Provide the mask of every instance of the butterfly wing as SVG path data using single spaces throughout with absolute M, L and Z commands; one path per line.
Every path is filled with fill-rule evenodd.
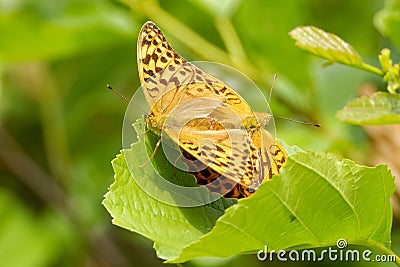
M 171 127 L 166 127 L 165 132 L 177 143 L 179 143 L 185 158 L 184 162 L 188 167 L 188 171 L 194 174 L 199 184 L 206 185 L 212 192 L 216 192 L 226 195 L 246 197 L 251 195 L 266 180 L 271 179 L 273 175 L 277 175 L 280 169 L 286 162 L 287 154 L 276 139 L 265 129 L 248 130 L 240 129 L 228 129 L 210 130 L 194 128 L 189 125 L 178 130 Z
M 219 79 L 210 74 L 203 71 L 194 65 L 188 62 L 173 50 L 161 30 L 153 22 L 146 22 L 139 33 L 137 49 L 138 59 L 138 68 L 140 80 L 147 101 L 155 117 L 166 116 L 171 112 L 173 108 L 188 100 L 201 97 L 208 98 L 225 104 L 234 112 L 243 116 L 255 116 L 250 107 L 241 96 L 234 91 L 231 87 Z M 214 105 L 210 105 L 209 113 L 213 113 Z
M 274 175 L 278 175 L 281 167 L 282 167 L 286 164 L 286 160 L 288 156 L 286 152 L 278 141 L 271 133 L 264 129 L 262 129 L 263 139 L 263 145 L 262 147 L 263 151 L 263 155 L 265 155 L 265 157 L 269 156 L 269 162 L 271 162 L 270 169 L 268 170 L 269 174 L 268 177 L 270 178 Z
M 252 168 L 251 156 L 248 152 L 252 144 L 250 137 L 245 130 L 228 129 L 216 130 L 198 130 L 188 126 L 178 129 L 167 127 L 163 130 L 174 142 L 179 143 L 181 149 L 191 156 L 191 160 L 188 172 L 195 172 L 200 171 L 208 166 L 215 171 L 235 184 L 238 183 L 247 183 L 240 178 L 244 176 L 246 177 L 251 176 Z M 233 188 L 225 188 L 225 193 L 231 190 Z

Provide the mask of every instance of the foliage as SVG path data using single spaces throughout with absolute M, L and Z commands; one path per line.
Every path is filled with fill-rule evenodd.
M 400 123 L 400 95 L 396 94 L 389 94 L 381 92 L 378 92 L 369 97 L 365 96 L 355 99 L 349 102 L 342 110 L 338 111 L 337 116 L 342 120 L 351 123 L 361 125 L 377 125 L 395 123 Z
M 389 201 L 394 188 L 393 178 L 387 167 L 382 165 L 372 168 L 360 166 L 349 160 L 338 161 L 331 156 L 320 152 L 310 152 L 298 151 L 291 155 L 287 164 L 282 170 L 280 175 L 269 182 L 263 184 L 252 197 L 240 200 L 234 205 L 224 205 L 223 198 L 210 205 L 183 208 L 164 204 L 144 191 L 135 181 L 132 175 L 152 175 L 143 170 L 140 174 L 134 171 L 145 167 L 139 165 L 139 161 L 128 167 L 125 154 L 130 153 L 146 159 L 144 139 L 140 139 L 130 150 L 124 151 L 113 162 L 116 178 L 103 203 L 112 215 L 115 224 L 141 234 L 155 241 L 155 247 L 158 256 L 171 262 L 182 262 L 201 256 L 227 257 L 242 253 L 253 253 L 263 249 L 265 245 L 276 251 L 293 248 L 300 249 L 335 245 L 338 239 L 343 238 L 352 244 L 360 244 L 377 248 L 390 248 L 390 237 L 392 214 Z M 175 176 L 172 165 L 168 173 L 163 173 L 165 177 Z M 164 158 L 152 161 L 154 164 L 166 162 Z M 176 174 L 178 181 L 184 179 L 180 174 Z
M 351 123 L 362 125 L 399 124 L 400 114 L 400 100 L 396 91 L 400 88 L 400 66 L 398 63 L 394 64 L 390 57 L 390 49 L 382 49 L 379 59 L 382 69 L 378 69 L 363 62 L 356 50 L 350 45 L 334 34 L 325 32 L 322 30 L 312 26 L 298 27 L 290 32 L 291 37 L 296 40 L 296 45 L 305 50 L 315 55 L 319 56 L 328 60 L 330 65 L 336 62 L 374 73 L 381 76 L 383 80 L 388 83 L 387 89 L 390 94 L 379 93 L 370 97 L 364 96 L 350 102 L 341 110 L 337 113 L 337 117 L 342 120 Z

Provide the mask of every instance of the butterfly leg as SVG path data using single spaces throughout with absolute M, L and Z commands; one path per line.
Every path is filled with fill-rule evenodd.
M 161 137 L 157 142 L 151 155 L 150 156 L 143 164 L 139 165 L 140 168 L 144 167 L 147 164 L 152 160 L 156 153 L 161 143 Z
M 145 131 L 138 133 L 137 132 L 138 137 L 139 135 L 140 137 L 145 135 L 151 131 L 148 127 Z
M 176 167 L 178 163 L 177 162 L 182 158 L 182 154 L 180 154 L 176 159 L 174 162 L 174 176 L 177 180 L 178 179 L 176 171 L 177 167 Z

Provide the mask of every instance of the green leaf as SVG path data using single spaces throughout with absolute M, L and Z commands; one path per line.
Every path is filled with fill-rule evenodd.
M 139 186 L 136 180 L 140 174 L 145 179 L 152 179 L 147 175 L 156 175 L 150 161 L 143 167 L 141 162 L 146 162 L 148 158 L 145 146 L 151 146 L 150 151 L 153 151 L 157 138 L 150 133 L 146 142 L 141 138 L 129 149 L 123 150 L 112 162 L 115 174 L 115 181 L 111 186 L 103 201 L 104 205 L 112 216 L 114 224 L 140 234 L 154 241 L 158 257 L 165 259 L 177 258 L 183 247 L 196 240 L 205 233 L 211 230 L 218 218 L 223 215 L 224 209 L 237 202 L 234 200 L 226 200 L 222 198 L 212 203 L 198 207 L 190 207 L 184 208 L 166 204 L 151 196 Z M 152 161 L 157 171 L 164 177 L 171 177 L 176 180 L 182 185 L 191 186 L 195 185 L 194 177 L 176 169 L 167 163 L 167 159 L 163 156 L 162 149 L 158 149 Z M 138 132 L 143 133 L 141 122 L 136 122 L 135 127 Z M 134 171 L 135 179 L 132 178 L 130 170 Z M 136 161 L 127 163 L 126 158 Z M 159 194 L 169 193 L 161 190 Z M 139 138 L 145 135 L 139 133 Z M 154 188 L 158 186 L 150 184 Z
M 338 239 L 343 238 L 349 243 L 369 245 L 376 242 L 388 248 L 390 244 L 390 233 L 392 221 L 392 212 L 390 204 L 390 197 L 395 187 L 393 177 L 386 166 L 380 165 L 374 168 L 360 166 L 349 160 L 337 161 L 331 156 L 322 153 L 300 152 L 291 156 L 279 176 L 262 185 L 252 197 L 238 201 L 238 204 L 226 210 L 224 215 L 217 222 L 214 228 L 198 240 L 185 248 L 179 257 L 168 262 L 182 262 L 197 257 L 206 256 L 227 257 L 241 253 L 254 253 L 262 249 L 266 246 L 271 250 L 301 249 L 335 245 Z
M 331 63 L 335 62 L 340 63 L 369 71 L 382 76 L 382 71 L 363 62 L 360 56 L 353 47 L 334 34 L 323 31 L 323 30 L 313 26 L 301 26 L 292 30 L 289 34 L 296 42 L 295 44 L 299 47 L 317 56 L 327 59 Z
M 374 168 L 363 167 L 348 160 L 338 162 L 331 156 L 322 153 L 304 152 L 296 147 L 288 147 L 290 156 L 286 166 L 282 168 L 281 174 L 270 181 L 263 184 L 252 197 L 238 201 L 223 199 L 198 207 L 180 207 L 166 204 L 149 195 L 138 185 L 136 176 L 140 175 L 149 180 L 153 174 L 145 169 L 150 163 L 144 166 L 138 164 L 147 158 L 145 145 L 149 146 L 151 152 L 158 138 L 149 134 L 147 143 L 140 138 L 130 149 L 126 149 L 112 161 L 115 172 L 115 181 L 107 193 L 103 203 L 113 218 L 114 224 L 138 233 L 154 241 L 158 256 L 170 262 L 182 262 L 202 256 L 227 257 L 242 253 L 254 253 L 268 245 L 270 249 L 310 248 L 333 245 L 340 238 L 344 238 L 350 243 L 367 245 L 372 241 L 385 247 L 389 247 L 392 218 L 391 208 L 389 200 L 394 188 L 393 178 L 386 166 L 381 165 Z M 174 167 L 161 162 L 166 160 L 159 149 L 154 157 L 152 162 L 163 177 L 172 177 L 181 184 L 191 186 L 194 182 L 193 177 L 177 170 L 173 176 Z M 166 193 L 160 190 L 159 195 Z M 137 122 L 136 128 L 140 128 Z
M 312 26 L 305 26 L 303 27 L 298 27 L 291 31 L 289 34 L 292 38 L 296 40 L 296 45 L 305 50 L 315 55 L 319 56 L 328 60 L 332 62 L 337 62 L 342 63 L 348 65 L 362 65 L 362 60 L 358 53 L 352 46 L 345 42 L 339 37 L 331 33 L 328 33 L 316 27 Z
M 355 99 L 348 102 L 344 108 L 337 112 L 336 116 L 341 120 L 351 124 L 362 125 L 376 125 L 393 124 L 400 123 L 400 95 L 381 92 L 377 92 L 371 96 L 363 96 Z

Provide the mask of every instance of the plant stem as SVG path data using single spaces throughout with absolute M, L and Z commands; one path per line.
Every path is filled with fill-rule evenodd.
M 43 141 L 45 146 L 47 159 L 52 176 L 61 182 L 64 187 L 68 183 L 70 166 L 71 161 L 68 146 L 64 114 L 62 108 L 62 99 L 57 85 L 50 72 L 49 66 L 47 64 L 37 63 L 26 64 L 26 71 L 24 72 L 24 76 L 31 84 L 25 88 L 29 88 L 29 92 L 28 92 L 37 103 L 40 111 L 40 117 L 43 129 Z
M 235 65 L 239 65 L 243 62 L 247 62 L 247 58 L 246 53 L 242 45 L 239 37 L 234 27 L 229 19 L 229 18 L 223 16 L 217 17 L 215 21 L 215 25 L 218 31 L 221 36 L 225 46 L 229 52 L 231 60 Z
M 140 8 L 143 13 L 149 18 L 157 23 L 157 24 L 162 25 L 162 29 L 170 29 L 170 34 L 207 60 L 210 59 L 226 64 L 230 63 L 228 59 L 229 57 L 227 53 L 221 49 L 213 45 L 192 30 L 173 16 L 160 7 L 157 1 L 151 0 L 147 0 L 142 2 Z M 131 6 L 135 5 L 134 1 L 126 1 L 130 7 L 137 9 L 137 6 Z

